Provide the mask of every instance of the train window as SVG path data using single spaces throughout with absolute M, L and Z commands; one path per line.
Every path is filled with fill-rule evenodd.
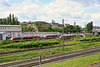
M 29 37 L 29 39 L 33 39 L 33 37 Z
M 28 37 L 24 37 L 23 39 L 28 39 Z

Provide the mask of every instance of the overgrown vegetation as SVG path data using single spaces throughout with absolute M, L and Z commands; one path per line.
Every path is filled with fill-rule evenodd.
M 5 45 L 12 43 L 15 43 L 12 41 L 8 40 L 4 40 L 0 42 L 0 46 Z
M 34 41 L 33 40 L 29 42 L 25 42 L 13 43 L 5 45 L 0 46 L 0 48 L 27 48 L 38 47 L 42 46 L 41 47 L 43 46 L 47 46 L 57 44 L 61 43 L 57 40 L 51 41 L 40 41 L 37 39 L 38 40 Z
M 83 57 L 71 60 L 66 61 L 59 63 L 49 65 L 45 66 L 42 67 L 89 67 L 93 64 L 98 63 L 100 62 L 100 53 L 92 55 L 85 57 Z
M 78 40 L 79 41 L 83 42 L 90 41 L 100 41 L 100 37 L 85 37 Z
M 100 42 L 95 42 L 94 44 L 88 43 L 76 45 L 64 47 L 64 49 L 61 48 L 63 47 L 61 47 L 50 49 L 39 51 L 33 51 L 35 52 L 31 51 L 33 52 L 28 52 L 20 54 L 16 54 L 7 56 L 4 56 L 0 57 L 0 63 L 3 62 L 11 61 L 18 60 L 27 59 L 40 56 L 40 55 L 45 56 L 46 55 L 50 55 L 54 54 L 61 53 L 69 51 L 77 50 L 89 48 L 94 47 L 100 46 Z

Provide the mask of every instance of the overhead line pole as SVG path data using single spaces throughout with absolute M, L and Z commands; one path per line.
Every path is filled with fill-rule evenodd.
M 62 47 L 64 50 L 64 19 L 62 19 L 62 45 L 63 43 Z

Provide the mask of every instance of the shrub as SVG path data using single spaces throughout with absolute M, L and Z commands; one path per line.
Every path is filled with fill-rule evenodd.
M 99 34 L 94 35 L 97 37 L 99 37 Z
M 56 40 L 54 41 L 36 41 L 32 42 L 34 41 L 24 43 L 22 42 L 17 43 L 13 43 L 6 45 L 0 46 L 0 48 L 26 48 L 39 47 L 51 45 L 57 44 L 61 43 L 60 42 Z
M 36 41 L 40 41 L 38 37 L 36 40 Z
M 9 40 L 8 40 L 4 40 L 0 42 L 0 45 L 6 45 L 14 42 Z
M 26 40 L 21 39 L 19 42 L 25 42 Z
M 100 37 L 92 37 L 88 38 L 87 37 L 77 40 L 82 42 L 86 41 L 99 41 L 100 39 Z

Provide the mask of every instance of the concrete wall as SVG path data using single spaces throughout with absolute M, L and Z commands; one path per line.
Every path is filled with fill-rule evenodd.
M 22 31 L 22 29 L 20 25 L 0 25 L 0 32 L 9 31 Z

